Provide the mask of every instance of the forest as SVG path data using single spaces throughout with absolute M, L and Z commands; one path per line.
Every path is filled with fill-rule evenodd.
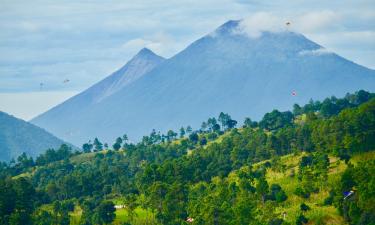
M 281 112 L 276 109 L 268 113 L 258 122 L 248 117 L 241 123 L 226 113 L 220 113 L 217 118 L 209 118 L 197 129 L 187 126 L 175 131 L 171 130 L 164 134 L 154 130 L 137 143 L 130 143 L 126 134 L 122 134 L 111 144 L 103 143 L 97 138 L 82 145 L 82 150 L 73 150 L 63 143 L 59 149 L 49 149 L 34 159 L 25 153 L 10 162 L 0 164 L 0 224 L 86 224 L 202 224 L 223 225 L 267 224 L 271 225 L 292 224 L 375 224 L 375 94 L 361 90 L 342 98 L 330 97 L 322 101 L 311 101 L 303 106 L 295 104 L 292 111 Z

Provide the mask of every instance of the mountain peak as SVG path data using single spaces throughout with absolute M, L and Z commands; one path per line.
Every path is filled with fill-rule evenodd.
M 299 34 L 288 31 L 281 23 L 281 29 L 268 29 L 260 23 L 252 23 L 233 20 L 225 23 L 212 33 L 201 38 L 176 55 L 166 60 L 159 60 L 150 49 L 142 49 L 136 58 L 127 63 L 124 67 L 111 75 L 91 89 L 89 93 L 74 104 L 64 104 L 58 109 L 53 109 L 32 121 L 37 124 L 76 144 L 81 144 L 89 138 L 96 136 L 107 142 L 114 140 L 119 134 L 126 132 L 132 140 L 137 140 L 153 128 L 162 132 L 188 124 L 197 128 L 204 119 L 226 112 L 241 120 L 248 116 L 257 119 L 266 112 L 273 109 L 286 110 L 295 103 L 308 102 L 311 98 L 320 100 L 327 96 L 340 95 L 362 89 L 374 91 L 375 72 L 362 67 L 333 54 L 329 54 L 319 45 Z M 66 131 L 77 131 L 76 135 L 66 136 Z M 290 95 L 293 91 L 298 92 L 298 96 Z M 252 32 L 260 36 L 251 36 Z
M 240 25 L 241 20 L 229 20 L 217 28 L 214 32 L 217 34 L 232 34 L 235 29 L 239 28 L 239 23 Z
M 146 48 L 142 48 L 133 58 L 133 59 L 138 58 L 144 58 L 149 59 L 150 57 L 153 58 L 164 58 L 160 56 L 155 53 L 151 50 L 145 47 Z

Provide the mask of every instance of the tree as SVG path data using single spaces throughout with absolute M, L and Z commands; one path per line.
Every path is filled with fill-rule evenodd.
M 103 150 L 103 144 L 97 139 L 99 138 L 95 138 L 93 143 L 95 151 L 99 151 Z
M 218 120 L 222 125 L 223 130 L 226 131 L 224 130 L 230 129 L 235 127 L 237 123 L 237 121 L 232 119 L 230 115 L 222 112 L 219 115 Z
M 295 116 L 300 115 L 304 112 L 303 111 L 301 107 L 297 104 L 294 104 L 293 107 L 293 113 Z
M 217 124 L 216 118 L 212 117 L 214 118 L 209 118 L 207 122 L 207 125 L 210 131 L 217 131 L 218 126 L 220 131 L 220 125 Z
M 34 162 L 32 157 L 28 157 L 26 153 L 24 151 L 17 159 L 18 165 L 19 163 L 21 167 L 25 168 L 30 167 L 34 165 Z
M 216 124 L 212 126 L 212 131 L 217 132 L 221 131 L 219 130 L 221 129 L 219 124 Z
M 88 143 L 83 144 L 82 148 L 84 153 L 90 153 L 93 147 L 93 146 L 90 142 Z
M 246 117 L 244 121 L 244 127 L 252 127 L 252 122 L 253 124 L 252 120 L 248 117 Z
M 125 133 L 122 138 L 123 144 L 124 147 L 126 145 L 128 140 L 128 137 Z
M 199 137 L 197 133 L 195 131 L 193 134 L 192 132 L 189 136 L 189 140 L 193 142 L 195 145 L 198 141 Z
M 116 215 L 115 214 L 115 208 L 113 202 L 109 201 L 104 201 L 99 204 L 95 211 L 96 217 L 97 222 L 99 222 L 99 224 L 109 224 L 114 221 Z
M 299 214 L 299 215 L 296 220 L 296 225 L 302 225 L 307 223 L 308 221 L 308 220 L 303 214 Z
M 339 108 L 337 106 L 332 100 L 333 99 L 326 98 L 323 102 L 321 107 L 320 112 L 324 117 L 329 117 L 329 116 L 337 114 L 339 112 Z
M 119 137 L 116 139 L 116 143 L 122 144 L 122 140 L 123 141 L 121 137 Z
M 33 218 L 33 220 L 34 224 L 43 225 L 49 225 L 53 224 L 52 216 L 49 212 L 44 210 L 39 210 L 41 211 L 37 211 L 37 212 Z
M 121 148 L 121 144 L 117 142 L 113 144 L 113 148 L 116 152 L 117 151 Z
M 276 184 L 272 184 L 270 188 L 270 199 L 273 200 L 277 202 L 282 202 L 286 200 L 287 198 L 286 194 L 285 193 L 282 189 L 280 185 Z
M 135 212 L 135 210 L 138 206 L 139 205 L 137 201 L 137 197 L 136 195 L 131 193 L 125 196 L 125 202 L 126 206 L 125 208 L 128 214 L 129 218 L 129 222 L 132 223 L 134 218 Z
M 121 147 L 122 142 L 122 138 L 120 137 L 118 137 L 113 145 L 113 149 L 116 151 L 118 151 Z
M 189 124 L 186 128 L 186 132 L 187 134 L 191 134 L 192 133 L 192 129 L 190 125 Z
M 177 134 L 177 132 L 176 134 L 173 130 L 169 130 L 167 133 L 167 140 L 170 141 L 174 140 L 176 138 Z
M 186 133 L 184 127 L 181 127 L 180 130 L 180 138 L 183 138 L 184 137 Z
M 261 121 L 260 120 L 259 126 L 264 129 L 270 130 L 271 131 L 279 129 L 292 124 L 293 120 L 293 115 L 290 111 L 282 112 L 281 112 L 277 110 L 273 110 L 272 112 L 268 113 L 266 113 Z
M 12 213 L 9 218 L 9 224 L 12 225 L 21 225 L 19 224 L 26 225 L 32 225 L 32 221 L 29 214 L 24 211 L 16 211 Z
M 206 122 L 202 122 L 201 127 L 201 131 L 204 132 L 206 131 L 207 127 L 207 123 Z
M 218 121 L 220 122 L 223 129 L 224 130 L 226 130 L 228 122 L 231 118 L 230 118 L 229 114 L 226 114 L 222 112 L 219 114 Z
M 304 203 L 301 203 L 300 207 L 301 211 L 305 212 L 311 209 L 310 208 L 310 207 Z
M 237 125 L 237 121 L 232 119 L 231 119 L 227 121 L 227 125 L 226 125 L 228 129 L 232 129 L 233 128 Z
M 258 180 L 258 182 L 256 186 L 256 190 L 259 195 L 261 196 L 263 204 L 265 202 L 265 198 L 267 193 L 268 193 L 268 189 L 269 187 L 267 182 L 264 176 L 261 176 Z
M 200 141 L 200 145 L 203 146 L 207 144 L 207 139 L 204 137 L 202 137 Z
M 80 220 L 80 225 L 92 225 L 93 216 L 94 214 L 94 210 L 96 206 L 95 201 L 94 201 L 90 199 L 85 199 L 87 200 L 81 200 L 80 202 L 80 206 L 82 209 L 82 214 Z

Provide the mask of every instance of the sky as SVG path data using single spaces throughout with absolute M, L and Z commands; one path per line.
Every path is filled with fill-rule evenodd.
M 17 117 L 28 120 L 87 88 L 110 74 L 123 65 L 143 47 L 147 47 L 163 57 L 170 57 L 182 50 L 195 40 L 211 32 L 226 21 L 234 19 L 244 19 L 250 32 L 255 35 L 261 30 L 274 29 L 278 25 L 290 20 L 292 29 L 303 34 L 327 49 L 368 68 L 375 69 L 375 0 L 345 0 L 337 1 L 315 0 L 264 1 L 260 0 L 145 0 L 141 1 L 129 0 L 108 1 L 94 0 L 86 1 L 70 0 L 33 0 L 0 0 L 0 111 L 4 111 Z

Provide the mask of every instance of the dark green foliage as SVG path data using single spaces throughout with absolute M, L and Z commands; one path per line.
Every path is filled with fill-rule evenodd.
M 182 128 L 181 126 L 180 131 L 180 138 L 184 138 L 186 133 L 186 132 L 183 126 Z
M 272 131 L 282 128 L 288 125 L 291 125 L 293 121 L 293 114 L 290 112 L 289 111 L 285 112 L 279 112 L 278 110 L 274 110 L 270 113 L 266 113 L 262 120 L 259 122 L 259 126 L 264 129 L 266 129 Z
M 207 139 L 204 137 L 203 136 L 200 140 L 200 145 L 203 146 L 207 144 Z
M 67 158 L 72 155 L 72 151 L 71 148 L 64 144 L 57 150 L 52 149 L 48 149 L 45 154 L 43 154 L 37 157 L 36 162 L 37 165 L 45 165 L 49 163 L 62 160 Z
M 284 219 L 277 218 L 273 218 L 275 219 L 271 219 L 268 224 L 269 225 L 282 225 L 284 221 L 282 220 Z
M 301 187 L 297 187 L 294 192 L 294 194 L 300 197 L 305 198 L 309 198 L 310 196 L 310 192 L 309 192 L 305 190 Z
M 247 127 L 254 128 L 258 126 L 258 123 L 256 121 L 252 121 L 251 119 L 247 117 L 246 119 L 245 117 L 244 123 L 244 127 Z
M 53 218 L 52 214 L 47 211 L 43 210 L 38 210 L 40 211 L 36 212 L 33 218 L 34 224 L 43 225 L 49 225 L 53 224 Z
M 304 203 L 303 202 L 300 206 L 300 210 L 304 212 L 305 212 L 311 209 L 309 206 Z
M 264 176 L 261 176 L 258 180 L 258 182 L 256 186 L 256 192 L 261 196 L 263 203 L 266 199 L 266 196 L 269 191 L 268 189 L 269 187 L 267 182 Z
M 36 204 L 36 197 L 35 190 L 30 183 L 30 182 L 23 178 L 20 178 L 16 180 L 8 179 L 4 180 L 0 180 L 0 224 L 31 224 L 31 215 L 34 209 L 34 204 Z
M 267 199 L 275 201 L 279 203 L 285 201 L 287 199 L 287 195 L 285 193 L 282 189 L 280 185 L 276 184 L 272 184 L 270 188 L 270 193 Z
M 311 136 L 313 142 L 315 142 L 316 150 L 321 151 L 327 151 L 333 152 L 339 156 L 359 152 L 363 152 L 374 148 L 375 144 L 375 139 L 373 138 L 375 135 L 375 121 L 374 117 L 375 111 L 375 99 L 373 99 L 368 102 L 363 104 L 357 108 L 343 110 L 339 115 L 328 119 L 329 120 L 319 120 L 311 124 L 312 131 Z M 367 132 L 360 132 L 365 131 Z
M 85 143 L 84 145 L 83 143 L 82 149 L 84 153 L 90 153 L 93 147 L 94 146 L 90 143 Z
M 343 157 L 375 149 L 374 138 L 374 113 L 375 101 L 362 92 L 358 95 L 348 95 L 345 101 L 330 98 L 339 108 L 322 116 L 320 111 L 323 103 L 311 102 L 304 107 L 294 106 L 297 114 L 308 113 L 306 121 L 294 122 L 295 116 L 288 112 L 273 111 L 265 116 L 259 126 L 249 118 L 242 129 L 235 128 L 228 114 L 221 113 L 218 120 L 211 118 L 197 131 L 193 131 L 189 125 L 181 136 L 189 136 L 174 142 L 178 135 L 173 130 L 164 135 L 154 130 L 137 144 L 128 143 L 125 135 L 121 138 L 117 138 L 113 147 L 116 151 L 110 150 L 76 156 L 67 145 L 55 150 L 49 150 L 34 161 L 26 155 L 22 155 L 11 164 L 0 164 L 0 198 L 1 224 L 18 223 L 34 220 L 36 224 L 69 224 L 69 214 L 77 203 L 83 209 L 80 224 L 107 224 L 114 220 L 114 204 L 105 200 L 115 196 L 123 197 L 131 224 L 137 205 L 152 212 L 159 224 L 184 224 L 188 217 L 194 217 L 194 224 L 280 224 L 284 222 L 272 210 L 288 198 L 279 184 L 269 184 L 265 178 L 266 171 L 271 169 L 285 173 L 286 165 L 279 164 L 281 156 L 304 151 L 298 170 L 298 185 L 295 191 L 296 195 L 307 198 L 326 184 L 329 164 L 328 154 L 332 154 Z M 342 174 L 340 185 L 336 185 L 324 204 L 332 204 L 338 208 L 347 220 L 354 224 L 368 224 L 374 217 L 375 196 L 372 178 L 374 166 L 373 162 L 354 166 L 349 165 L 348 170 Z M 94 145 L 96 151 L 101 151 L 104 145 L 96 138 L 92 144 L 86 143 L 83 148 L 84 152 L 90 152 Z M 38 209 L 39 204 L 50 204 L 54 206 L 52 213 Z M 342 192 L 355 190 L 355 194 L 347 200 L 343 200 Z M 25 172 L 30 175 L 30 181 L 23 178 L 8 179 Z M 307 223 L 303 213 L 296 219 L 299 224 Z M 250 165 L 264 160 L 269 160 L 254 168 Z M 306 209 L 306 205 L 300 208 L 302 212 Z M 359 107 L 356 102 L 363 102 Z M 212 141 L 219 137 L 220 141 Z
M 94 216 L 94 220 L 93 218 L 95 224 L 109 224 L 114 220 L 115 216 L 115 210 L 113 202 L 108 201 L 104 201 L 99 204 L 99 205 L 95 210 Z
M 334 198 L 334 194 L 335 194 L 333 190 L 332 189 L 329 193 L 329 195 L 324 201 L 324 205 L 332 205 Z
M 340 181 L 341 186 L 337 192 L 335 200 L 336 200 L 335 205 L 339 207 L 345 218 L 352 224 L 372 224 L 371 218 L 375 218 L 375 179 L 373 175 L 375 172 L 375 160 L 371 160 L 364 163 L 361 163 L 355 167 L 349 166 L 342 176 Z M 344 199 L 344 195 L 341 193 L 346 193 L 354 190 L 354 193 L 350 196 Z
M 297 217 L 296 221 L 296 225 L 302 225 L 307 223 L 308 221 L 308 219 L 302 214 L 301 214 Z
M 193 142 L 194 144 L 198 142 L 199 137 L 197 133 L 195 132 L 189 135 L 189 140 Z
M 231 129 L 235 127 L 237 123 L 237 121 L 232 119 L 230 115 L 222 112 L 219 115 L 218 120 L 221 124 L 221 126 L 223 129 L 224 130 Z
M 97 139 L 99 138 L 95 138 L 93 143 L 94 149 L 94 151 L 99 151 L 103 150 L 103 144 Z

